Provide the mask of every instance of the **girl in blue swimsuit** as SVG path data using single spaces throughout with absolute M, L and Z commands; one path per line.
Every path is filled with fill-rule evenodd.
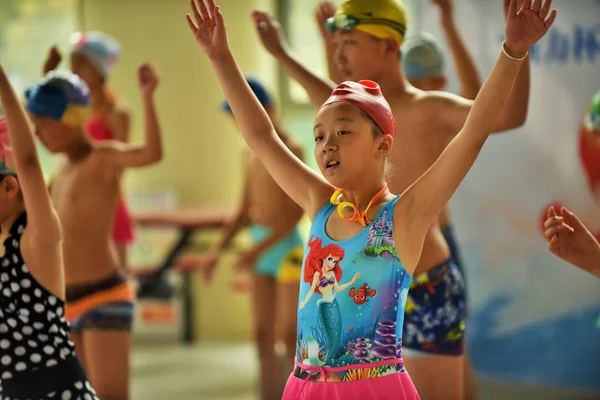
M 187 15 L 187 22 L 197 42 L 210 59 L 245 140 L 275 180 L 289 196 L 303 208 L 312 221 L 309 243 L 305 251 L 300 297 L 295 367 L 287 382 L 283 399 L 419 399 L 418 394 L 403 364 L 401 349 L 404 309 L 412 274 L 420 258 L 425 235 L 472 166 L 507 101 L 519 69 L 527 55 L 526 49 L 543 35 L 552 22 L 554 14 L 546 21 L 537 14 L 526 11 L 520 16 L 543 27 L 523 33 L 524 42 L 515 47 L 504 45 L 495 66 L 475 101 L 463 128 L 432 167 L 399 197 L 388 192 L 384 172 L 396 131 L 395 121 L 388 103 L 382 95 L 377 83 L 370 81 L 342 82 L 318 111 L 314 125 L 315 155 L 322 176 L 309 168 L 290 152 L 277 135 L 269 118 L 248 85 L 229 47 L 223 17 L 213 0 L 199 0 L 199 7 L 191 0 L 193 16 Z M 398 51 L 391 41 L 382 41 L 381 51 Z M 513 14 L 518 15 L 513 1 Z

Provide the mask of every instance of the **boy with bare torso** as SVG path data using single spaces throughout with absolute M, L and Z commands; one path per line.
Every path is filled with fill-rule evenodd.
M 395 172 L 388 181 L 392 193 L 402 193 L 425 172 L 429 169 L 464 125 L 473 101 L 448 93 L 437 91 L 422 91 L 408 84 L 400 63 L 400 48 L 406 32 L 406 11 L 399 0 L 344 0 L 327 23 L 330 38 L 328 59 L 333 62 L 342 80 L 354 80 L 367 79 L 375 81 L 380 85 L 397 122 L 397 145 L 393 147 L 390 160 Z M 403 338 L 403 353 L 405 364 L 423 400 L 440 398 L 462 400 L 464 393 L 464 335 L 466 316 L 466 307 L 463 277 L 452 259 L 438 221 L 432 225 L 425 238 L 421 257 L 416 268 L 406 308 Z M 304 87 L 314 105 L 320 108 L 335 86 L 333 82 L 321 79 L 308 70 L 287 46 L 278 23 L 265 13 L 255 12 L 253 16 L 263 45 L 280 63 L 289 75 Z M 494 128 L 495 133 L 519 127 L 526 121 L 529 93 L 529 61 L 524 61 L 508 102 Z M 533 29 L 544 29 L 527 25 L 519 13 L 522 6 L 515 0 L 505 0 L 506 48 L 510 54 L 525 55 L 531 44 L 522 39 Z M 544 18 L 549 15 L 551 2 L 536 0 L 526 12 L 537 13 Z M 514 6 L 512 15 L 508 13 L 510 3 Z M 433 295 L 428 290 L 435 287 Z
M 204 269 L 207 280 L 209 280 L 221 254 L 236 234 L 247 224 L 253 246 L 240 254 L 236 264 L 237 269 L 253 270 L 252 288 L 254 325 L 254 334 L 259 355 L 261 400 L 281 399 L 281 376 L 275 348 L 277 336 L 285 343 L 287 361 L 293 363 L 296 337 L 296 313 L 300 276 L 304 248 L 304 244 L 296 227 L 303 214 L 302 210 L 276 183 L 256 155 L 245 148 L 244 153 L 244 186 L 237 212 L 208 256 Z M 293 154 L 302 159 L 302 150 L 278 125 L 274 106 L 269 95 L 260 82 L 252 78 L 247 78 L 248 83 L 273 121 L 279 136 Z M 222 108 L 227 112 L 231 113 L 228 103 L 224 103 Z
M 139 84 L 144 107 L 146 144 L 142 146 L 134 146 L 115 141 L 91 142 L 83 127 L 89 107 L 89 92 L 84 82 L 71 73 L 52 72 L 28 92 L 27 108 L 35 125 L 37 136 L 48 150 L 65 156 L 55 176 L 51 190 L 51 195 L 62 226 L 67 304 L 65 314 L 71 325 L 71 335 L 83 364 L 101 399 L 129 399 L 129 366 L 131 331 L 135 295 L 132 286 L 120 270 L 120 265 L 111 237 L 111 227 L 119 195 L 120 176 L 126 168 L 146 166 L 160 161 L 162 154 L 161 136 L 153 98 L 159 79 L 151 65 L 146 64 L 139 67 Z
M 127 143 L 130 139 L 130 113 L 121 100 L 108 87 L 108 81 L 121 52 L 121 46 L 116 39 L 105 33 L 97 31 L 77 32 L 72 35 L 70 57 L 71 71 L 82 79 L 86 84 L 89 90 L 90 106 L 91 111 L 85 124 L 85 130 L 95 141 L 116 140 Z M 134 239 L 134 225 L 123 193 L 121 193 L 117 205 L 112 226 L 112 236 L 121 266 L 127 267 L 127 249 Z M 43 67 L 44 74 L 56 69 L 62 60 L 62 56 L 57 47 L 53 46 L 50 50 Z

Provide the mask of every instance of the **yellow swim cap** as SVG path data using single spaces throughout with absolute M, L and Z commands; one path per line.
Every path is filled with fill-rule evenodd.
M 403 42 L 407 26 L 406 9 L 400 0 L 343 0 L 335 14 L 333 23 L 337 29 L 348 31 L 352 29 L 360 30 L 377 38 L 382 39 L 393 38 L 397 40 L 400 46 Z
M 90 107 L 86 106 L 68 105 L 60 121 L 64 124 L 74 128 L 77 128 L 83 125 L 87 119 L 90 113 Z

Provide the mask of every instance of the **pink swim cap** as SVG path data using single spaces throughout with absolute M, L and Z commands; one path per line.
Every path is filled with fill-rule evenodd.
M 395 120 L 389 104 L 382 94 L 379 86 L 376 82 L 368 80 L 360 80 L 359 82 L 347 81 L 340 84 L 335 88 L 330 96 L 321 107 L 334 103 L 341 102 L 352 104 L 360 109 L 373 119 L 383 133 L 395 137 L 396 133 L 396 129 Z
M 4 117 L 0 117 L 0 175 L 16 175 L 16 170 L 14 165 L 12 148 L 10 147 L 10 143 L 8 134 L 8 130 L 6 120 Z

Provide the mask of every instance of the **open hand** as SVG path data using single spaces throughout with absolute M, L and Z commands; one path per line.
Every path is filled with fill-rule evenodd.
M 335 4 L 329 1 L 321 1 L 317 6 L 315 12 L 315 19 L 321 35 L 324 40 L 331 40 L 332 34 L 327 30 L 326 26 L 327 20 L 335 15 L 336 9 Z
M 62 56 L 60 52 L 56 46 L 52 46 L 48 53 L 48 54 L 43 66 L 43 73 L 45 74 L 56 69 L 62 60 Z
M 190 4 L 192 9 L 193 20 L 190 14 L 186 14 L 186 20 L 197 42 L 208 57 L 212 60 L 216 59 L 226 54 L 229 49 L 223 16 L 220 11 L 219 6 L 215 5 L 214 0 L 198 0 L 198 7 L 195 0 L 190 0 Z
M 552 0 L 510 0 L 504 0 L 505 19 L 506 27 L 506 46 L 507 50 L 511 56 L 518 57 L 524 56 L 532 46 L 543 37 L 554 22 L 557 12 L 556 10 L 550 11 Z
M 259 11 L 254 11 L 252 15 L 258 34 L 263 45 L 268 52 L 276 58 L 281 55 L 285 54 L 287 50 L 287 46 L 280 24 L 267 13 Z
M 158 85 L 159 81 L 159 77 L 154 68 L 150 63 L 143 63 L 138 68 L 138 79 L 139 85 L 141 92 L 145 95 L 151 95 L 154 91 Z
M 585 226 L 577 216 L 564 207 L 560 211 L 560 216 L 553 207 L 549 207 L 547 214 L 547 218 L 544 224 L 545 231 L 544 236 L 549 243 L 548 244 L 550 251 L 562 259 L 574 265 L 591 272 L 598 269 L 600 264 L 600 246 L 592 234 Z

